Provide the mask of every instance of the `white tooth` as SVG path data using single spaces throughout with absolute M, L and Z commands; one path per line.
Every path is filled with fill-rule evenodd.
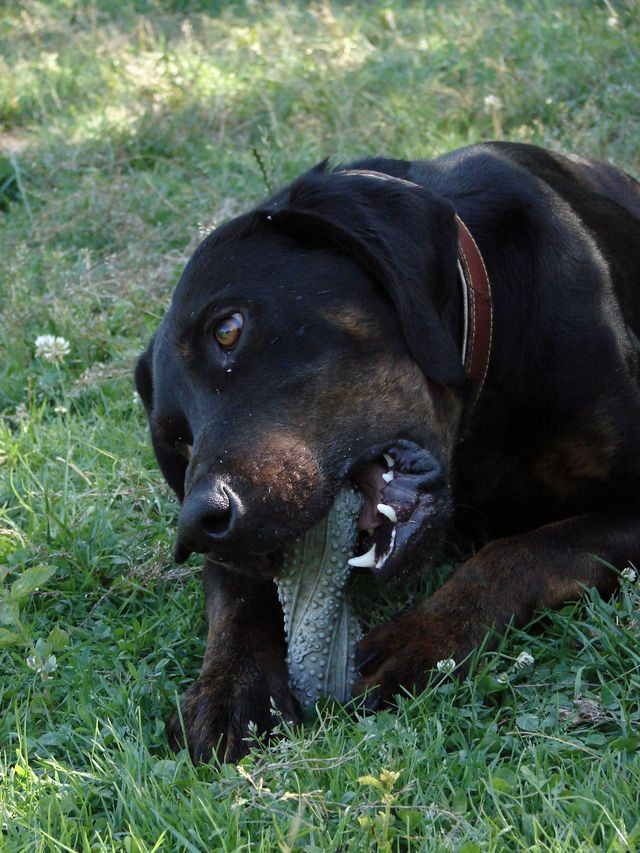
M 389 505 L 378 503 L 377 508 L 378 512 L 387 517 L 392 523 L 397 524 L 397 516 L 395 510 Z
M 356 557 L 352 557 L 347 561 L 349 565 L 356 567 L 366 567 L 368 568 L 376 566 L 375 553 L 375 543 L 366 554 Z
M 381 474 L 383 480 L 387 483 L 391 482 L 394 478 L 394 474 L 392 470 L 389 471 Z
M 387 463 L 387 464 L 390 469 L 394 467 L 395 461 L 388 453 L 383 453 L 383 457 Z
M 390 543 L 388 550 L 379 559 L 375 564 L 375 568 L 378 569 L 382 568 L 384 564 L 392 552 L 394 547 L 396 536 L 396 529 L 392 528 Z

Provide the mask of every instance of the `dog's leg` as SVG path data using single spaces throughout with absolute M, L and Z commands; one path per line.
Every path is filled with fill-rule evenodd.
M 425 686 L 428 670 L 441 660 L 450 658 L 462 663 L 492 628 L 501 633 L 512 618 L 516 626 L 523 626 L 543 607 L 555 608 L 580 597 L 585 588 L 595 587 L 604 597 L 613 593 L 618 577 L 602 561 L 619 568 L 640 559 L 640 519 L 637 514 L 620 511 L 589 514 L 554 523 L 524 534 L 493 541 L 467 562 L 431 597 L 392 621 L 375 628 L 365 636 L 360 645 L 357 662 L 361 677 L 354 690 L 356 696 L 368 690 L 366 704 L 372 710 L 390 702 L 402 687 L 419 691 Z
M 299 708 L 289 689 L 282 612 L 274 582 L 231 572 L 207 560 L 203 572 L 205 598 L 209 629 L 203 664 L 198 678 L 187 690 L 181 701 L 181 713 L 174 716 L 167 726 L 168 740 L 175 749 L 184 746 L 183 728 L 191 757 L 195 763 L 208 760 L 214 752 L 222 759 L 236 762 L 249 751 L 249 724 L 254 723 L 258 733 L 269 733 L 277 721 L 274 706 L 285 720 L 297 721 L 300 717 Z

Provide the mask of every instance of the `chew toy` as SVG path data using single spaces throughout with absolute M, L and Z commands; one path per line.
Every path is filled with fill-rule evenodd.
M 310 707 L 321 697 L 333 697 L 346 702 L 356 677 L 355 651 L 362 632 L 347 594 L 346 585 L 351 569 L 347 562 L 353 552 L 354 533 L 363 499 L 349 487 L 344 487 L 339 493 L 329 514 L 319 523 L 285 549 L 282 569 L 276 580 L 280 600 L 283 608 L 285 632 L 288 646 L 287 660 L 291 689 L 303 707 Z

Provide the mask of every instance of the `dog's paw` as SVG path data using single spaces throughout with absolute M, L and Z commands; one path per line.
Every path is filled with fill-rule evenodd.
M 395 703 L 395 697 L 404 691 L 419 692 L 426 686 L 430 670 L 437 666 L 438 662 L 456 655 L 451 642 L 451 633 L 446 630 L 440 630 L 439 619 L 429 619 L 420 607 L 415 607 L 395 619 L 370 630 L 360 642 L 356 657 L 356 667 L 360 676 L 353 689 L 353 695 L 357 697 L 364 696 L 364 704 L 367 709 L 373 711 Z
M 221 667 L 206 671 L 188 688 L 181 701 L 180 713 L 174 715 L 167 725 L 167 734 L 170 746 L 175 750 L 187 747 L 194 764 L 209 761 L 214 754 L 221 760 L 236 763 L 250 751 L 252 734 L 268 736 L 280 720 L 296 723 L 301 720 L 300 707 L 288 688 L 286 669 L 267 672 L 257 663 L 253 666 L 247 666 L 240 672 L 232 672 Z

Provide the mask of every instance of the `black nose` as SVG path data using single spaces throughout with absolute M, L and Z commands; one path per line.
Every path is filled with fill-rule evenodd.
M 206 553 L 224 540 L 228 538 L 234 527 L 237 514 L 237 502 L 232 492 L 217 482 L 203 481 L 196 484 L 186 497 L 181 510 L 178 526 L 178 547 L 184 550 Z

